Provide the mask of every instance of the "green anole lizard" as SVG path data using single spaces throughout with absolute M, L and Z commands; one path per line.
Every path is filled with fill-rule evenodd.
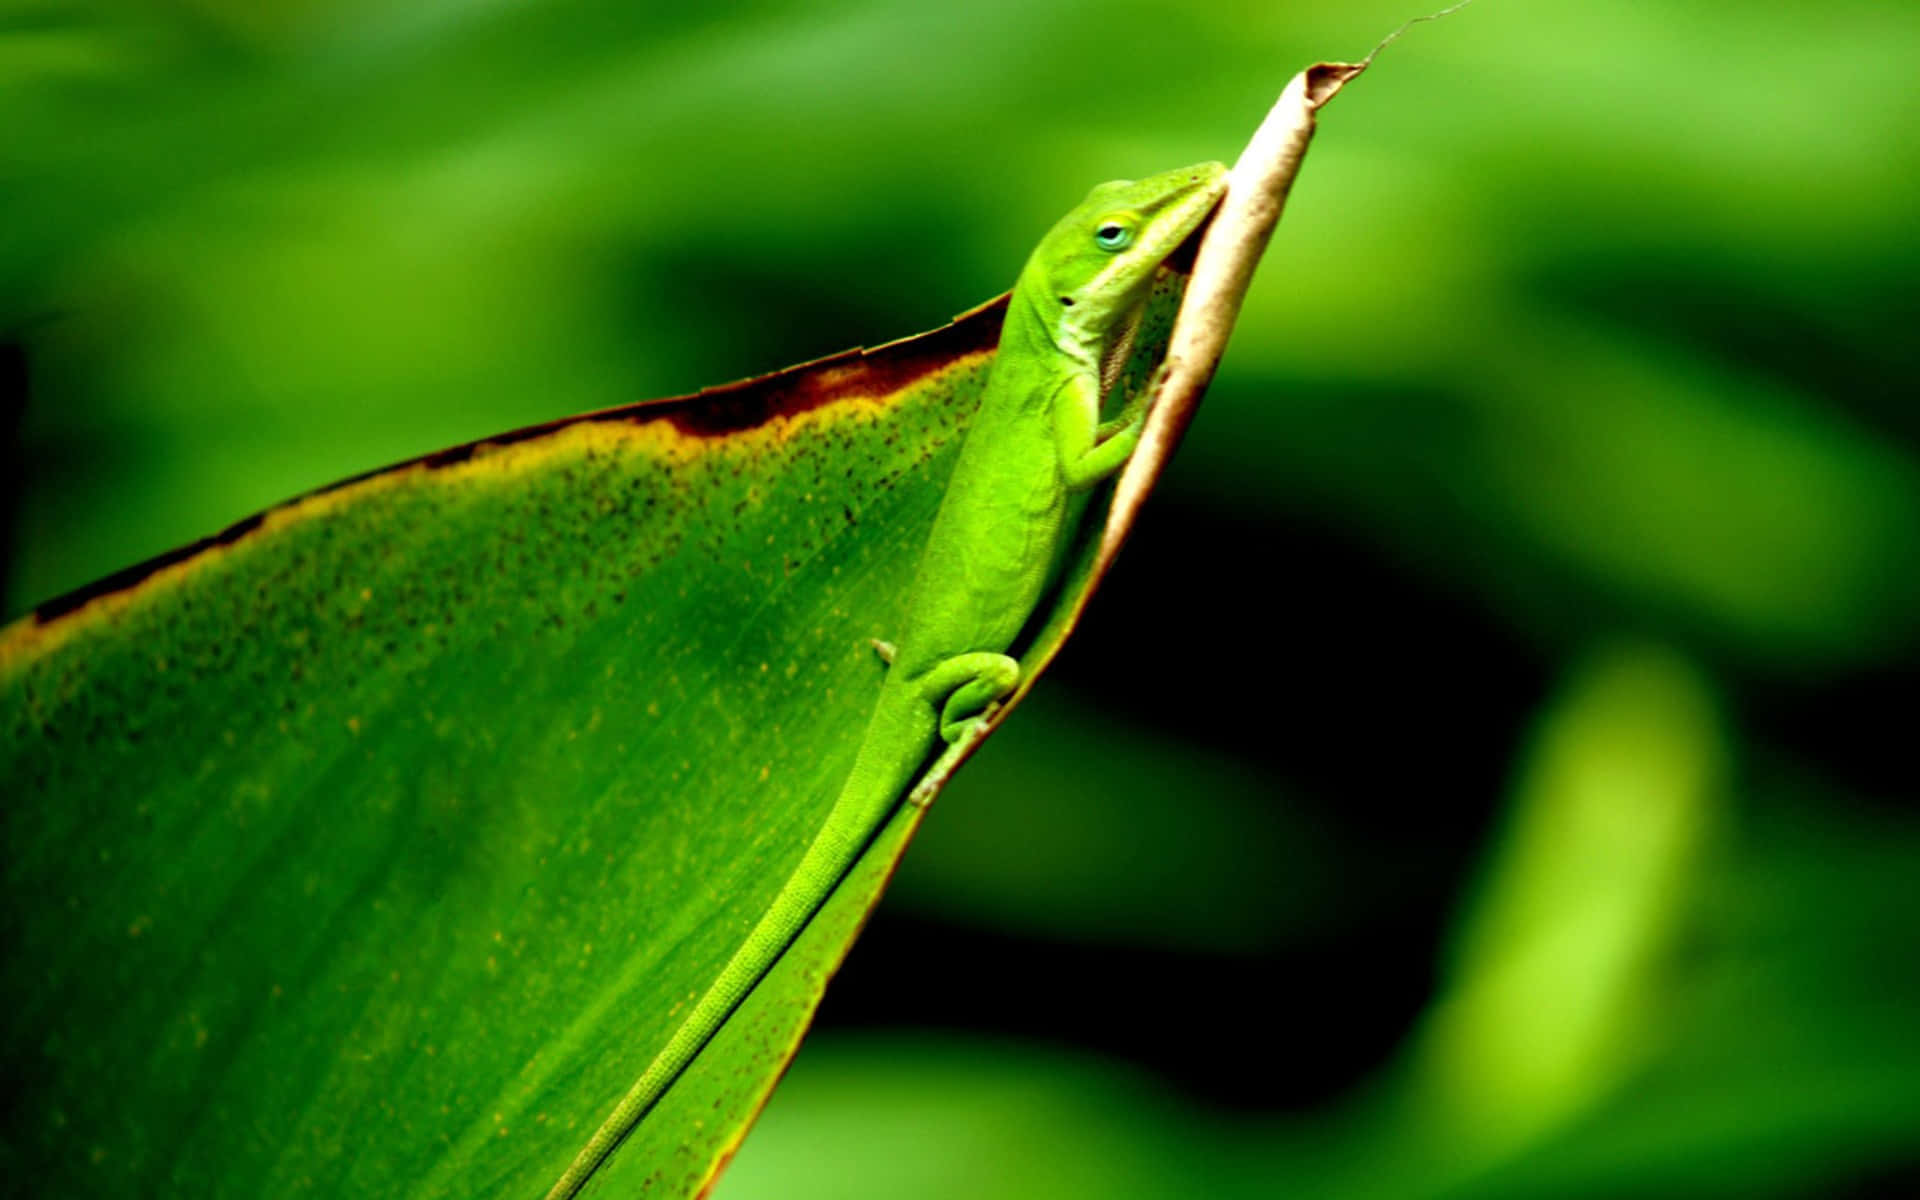
M 1226 168 L 1210 162 L 1133 181 L 1103 183 L 1050 230 L 1029 259 L 1012 291 L 996 357 L 918 565 L 898 649 L 876 642 L 891 662 L 852 770 L 821 828 L 767 911 L 661 1051 L 553 1186 L 547 1200 L 571 1198 L 708 1042 L 824 904 L 925 763 L 937 733 L 955 752 L 1020 680 L 1020 663 L 1007 654 L 1052 582 L 1078 508 L 1074 499 L 1123 465 L 1140 437 L 1144 405 L 1101 425 L 1100 403 L 1131 343 L 1134 322 L 1157 268 L 1205 219 L 1226 189 Z

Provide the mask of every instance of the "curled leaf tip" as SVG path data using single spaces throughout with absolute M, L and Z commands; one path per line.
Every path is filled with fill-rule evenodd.
M 1311 109 L 1316 110 L 1332 99 L 1346 84 L 1365 70 L 1368 63 L 1322 62 L 1307 68 L 1304 73 L 1306 102 Z

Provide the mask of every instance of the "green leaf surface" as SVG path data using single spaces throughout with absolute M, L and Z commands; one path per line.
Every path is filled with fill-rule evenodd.
M 290 502 L 193 546 L 48 604 L 0 635 L 7 807 L 5 1060 L 19 1088 L 0 1150 L 10 1174 L 75 1170 L 74 1195 L 541 1195 L 708 986 L 813 837 L 851 759 L 884 670 L 869 641 L 897 629 L 914 563 L 991 359 L 1002 308 L 997 301 L 929 334 L 677 400 L 629 406 L 516 432 L 375 472 Z M 921 811 L 904 805 L 806 935 L 588 1190 L 698 1192 L 730 1154 L 794 1049 L 823 986 L 879 892 Z M 1181 290 L 1169 272 L 1125 377 L 1121 400 L 1147 385 Z M 1028 652 L 1044 662 L 1066 630 L 1056 621 Z M 1068 583 L 1084 588 L 1089 540 Z

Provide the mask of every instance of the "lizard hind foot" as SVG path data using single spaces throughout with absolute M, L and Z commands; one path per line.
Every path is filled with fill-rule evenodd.
M 1018 660 L 1004 654 L 988 652 L 978 652 L 956 656 L 941 664 L 932 676 L 935 694 L 946 693 L 940 705 L 939 729 L 941 736 L 950 744 L 961 741 L 1006 697 L 1016 689 L 1021 673 Z

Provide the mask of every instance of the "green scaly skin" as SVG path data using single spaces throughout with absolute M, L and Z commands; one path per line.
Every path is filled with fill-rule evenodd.
M 1226 189 L 1226 168 L 1210 162 L 1133 181 L 1101 183 L 1044 237 L 1013 289 L 994 366 L 918 566 L 904 629 L 849 778 L 821 828 L 769 909 L 677 1031 L 548 1193 L 548 1200 L 571 1198 L 695 1057 L 824 904 L 925 763 L 937 733 L 951 746 L 963 743 L 1020 680 L 1020 664 L 1007 653 L 1049 586 L 1078 510 L 1072 500 L 1122 466 L 1138 442 L 1144 411 L 1130 412 L 1104 428 L 1098 420 L 1106 368 L 1131 337 L 1131 322 L 1160 264 L 1204 221 Z

